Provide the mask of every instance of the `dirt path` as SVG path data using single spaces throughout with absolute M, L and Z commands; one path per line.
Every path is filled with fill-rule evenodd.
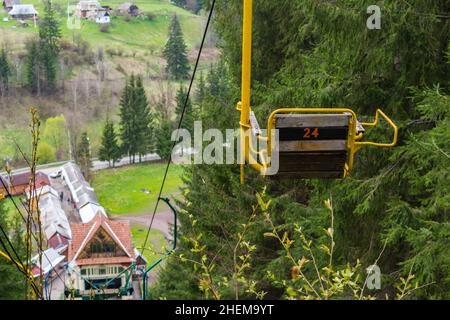
M 170 225 L 173 224 L 173 215 L 171 211 L 163 211 L 156 214 L 154 220 L 152 227 L 154 229 L 161 231 L 167 239 L 171 239 L 171 229 Z M 128 220 L 132 225 L 133 223 L 138 224 L 149 227 L 152 218 L 152 214 L 145 214 L 143 215 L 127 215 L 115 216 L 111 219 L 121 221 Z

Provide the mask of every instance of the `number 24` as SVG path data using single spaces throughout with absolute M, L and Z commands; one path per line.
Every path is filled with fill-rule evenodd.
M 312 135 L 314 138 L 318 138 L 319 136 L 319 132 L 318 128 L 314 128 L 314 129 L 311 133 L 311 129 L 309 128 L 305 128 L 304 130 L 305 134 L 304 134 L 303 138 L 308 139 L 310 139 Z

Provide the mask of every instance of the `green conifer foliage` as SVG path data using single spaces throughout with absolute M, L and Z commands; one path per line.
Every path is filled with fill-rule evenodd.
M 7 93 L 9 84 L 9 78 L 11 75 L 11 70 L 6 51 L 5 49 L 2 49 L 0 55 L 0 95 L 3 96 Z
M 81 136 L 80 142 L 77 149 L 78 154 L 77 155 L 77 162 L 80 167 L 80 169 L 84 176 L 88 181 L 92 179 L 92 174 L 91 170 L 92 166 L 90 139 L 85 131 Z
M 164 51 L 164 56 L 167 62 L 166 71 L 169 76 L 174 79 L 179 80 L 188 78 L 190 69 L 189 62 L 187 56 L 187 49 L 184 41 L 180 23 L 178 18 L 175 14 L 170 25 L 169 34 L 169 38 L 166 44 Z
M 145 154 L 150 150 L 149 137 L 151 136 L 150 127 L 150 111 L 141 76 L 136 77 L 132 74 L 125 87 L 120 102 L 120 135 L 122 143 L 122 151 L 129 156 L 131 162 L 135 163 L 137 153 L 140 157 Z
M 393 1 L 380 4 L 382 15 L 382 30 L 368 30 L 366 9 L 373 2 L 362 0 L 329 2 L 312 0 L 286 1 L 265 1 L 254 2 L 254 29 L 252 107 L 261 123 L 265 122 L 271 111 L 280 107 L 351 107 L 364 120 L 370 120 L 376 108 L 381 107 L 400 127 L 399 145 L 394 149 L 367 148 L 359 152 L 351 178 L 335 181 L 308 180 L 278 181 L 266 180 L 247 169 L 245 186 L 239 185 L 239 166 L 198 166 L 186 168 L 184 198 L 179 204 L 186 214 L 180 216 L 181 232 L 186 238 L 192 235 L 187 215 L 192 214 L 197 222 L 196 227 L 208 249 L 206 254 L 213 258 L 220 250 L 220 261 L 214 274 L 219 279 L 233 266 L 228 249 L 230 239 L 234 239 L 238 226 L 245 222 L 251 212 L 251 204 L 256 202 L 255 194 L 265 187 L 272 202 L 270 213 L 280 230 L 292 234 L 296 224 L 300 224 L 308 237 L 318 242 L 323 236 L 323 228 L 329 227 L 329 216 L 322 203 L 331 196 L 334 201 L 335 217 L 334 238 L 336 243 L 335 260 L 342 264 L 353 263 L 358 259 L 366 266 L 371 265 L 383 253 L 378 261 L 383 277 L 382 291 L 370 293 L 380 298 L 395 297 L 396 288 L 392 285 L 411 271 L 424 287 L 414 291 L 410 298 L 449 298 L 450 286 L 448 236 L 450 202 L 449 195 L 449 86 L 450 65 L 447 61 L 449 40 L 448 2 L 444 0 L 431 1 L 419 0 L 413 2 Z M 218 1 L 215 29 L 220 37 L 223 49 L 222 70 L 229 68 L 229 72 L 218 71 L 216 66 L 208 74 L 207 93 L 202 114 L 203 128 L 232 128 L 238 125 L 239 114 L 233 109 L 240 96 L 241 36 L 242 5 L 240 1 Z M 281 298 L 286 294 L 267 282 L 265 276 L 268 271 L 286 279 L 289 271 L 285 256 L 275 242 L 262 236 L 267 230 L 264 221 L 259 221 L 248 236 L 257 247 L 250 278 L 259 280 L 259 288 L 268 292 L 267 298 Z M 179 271 L 186 277 L 181 281 L 161 285 L 161 296 L 176 298 L 176 292 L 187 291 L 195 297 L 200 297 L 194 267 L 170 259 L 167 268 L 172 271 L 190 267 L 191 273 Z M 367 133 L 367 138 L 378 140 L 388 139 L 389 127 L 382 123 L 380 128 Z M 190 259 L 192 244 L 180 239 L 178 253 Z M 293 243 L 291 249 L 296 256 L 305 255 L 301 243 Z M 327 257 L 319 251 L 316 257 L 319 264 Z M 313 278 L 315 271 L 312 267 L 303 271 Z M 224 291 L 221 297 L 232 298 L 234 293 Z M 163 273 L 160 281 L 170 281 L 169 275 Z
M 121 152 L 120 147 L 117 140 L 117 136 L 114 128 L 114 124 L 109 120 L 107 120 L 103 129 L 102 144 L 99 151 L 99 159 L 103 161 L 108 161 L 110 167 L 115 165 L 115 162 L 121 158 Z
M 60 49 L 59 45 L 59 41 L 61 37 L 61 33 L 58 22 L 55 17 L 55 10 L 53 9 L 51 1 L 47 0 L 44 5 L 44 16 L 39 25 L 40 53 L 39 51 L 40 60 L 43 69 L 46 82 L 46 90 L 50 90 L 55 89 L 57 73 L 58 57 Z
M 182 125 L 182 129 L 187 129 L 193 135 L 193 130 L 195 115 L 191 101 L 189 97 L 186 107 L 183 118 Z M 176 107 L 175 111 L 176 115 L 176 120 L 177 124 L 181 118 L 186 100 L 187 90 L 181 85 L 177 92 L 176 97 Z

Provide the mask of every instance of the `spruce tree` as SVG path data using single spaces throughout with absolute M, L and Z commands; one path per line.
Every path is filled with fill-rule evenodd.
M 85 132 L 83 133 L 82 133 L 80 142 L 77 149 L 78 154 L 77 155 L 77 162 L 80 167 L 80 169 L 84 176 L 87 181 L 88 179 L 88 181 L 92 179 L 92 171 L 91 173 L 92 164 L 91 153 L 90 140 L 87 133 Z
M 120 116 L 120 137 L 122 142 L 121 146 L 122 152 L 128 156 L 131 164 L 132 160 L 132 156 L 134 155 L 134 112 L 133 108 L 134 94 L 134 76 L 132 76 L 127 81 L 120 100 L 120 108 L 119 112 Z
M 181 128 L 186 129 L 193 135 L 193 128 L 195 115 L 194 114 L 193 106 L 189 97 L 184 114 L 182 123 Z M 177 124 L 181 118 L 183 111 L 187 93 L 186 89 L 181 85 L 178 90 L 176 96 L 176 107 L 175 111 Z
M 120 159 L 121 155 L 121 151 L 117 141 L 117 137 L 116 133 L 114 129 L 114 124 L 109 120 L 107 120 L 103 130 L 102 143 L 99 152 L 99 159 L 102 161 L 108 161 L 109 167 L 114 166 L 116 161 Z
M 46 89 L 50 90 L 54 89 L 56 82 L 57 67 L 59 51 L 60 51 L 59 41 L 61 37 L 61 33 L 58 22 L 55 17 L 55 11 L 52 6 L 52 2 L 48 0 L 44 2 L 44 16 L 39 25 L 40 55 L 39 55 L 46 82 Z
M 185 79 L 189 77 L 189 73 L 190 69 L 189 62 L 187 56 L 187 49 L 184 41 L 180 23 L 178 18 L 175 14 L 170 25 L 169 34 L 169 38 L 167 42 L 163 53 L 167 63 L 166 70 L 167 74 L 172 78 L 178 80 Z
M 201 105 L 205 97 L 206 93 L 206 85 L 205 78 L 203 72 L 201 72 L 199 77 L 198 84 L 196 89 L 195 100 L 196 103 Z
M 27 53 L 25 65 L 26 79 L 26 83 L 31 92 L 36 93 L 40 96 L 41 90 L 41 75 L 40 54 L 38 41 L 32 38 L 27 44 Z
M 135 141 L 137 145 L 136 149 L 139 155 L 139 159 L 141 162 L 141 156 L 145 155 L 149 150 L 150 126 L 150 111 L 148 102 L 143 84 L 143 80 L 141 76 L 136 77 L 135 96 L 135 104 L 134 109 L 136 121 L 135 122 L 135 128 L 136 132 Z
M 150 111 L 143 83 L 142 76 L 135 77 L 133 74 L 127 82 L 122 94 L 120 102 L 120 134 L 122 142 L 122 152 L 128 155 L 131 163 L 135 163 L 136 154 L 138 154 L 140 158 L 149 151 L 150 131 Z
M 11 71 L 6 51 L 7 50 L 3 49 L 2 50 L 0 54 L 0 95 L 4 95 L 7 93 L 9 84 L 9 78 L 11 74 Z
M 155 145 L 157 154 L 164 160 L 169 160 L 172 150 L 173 143 L 171 140 L 173 130 L 173 126 L 171 121 L 167 119 L 162 119 L 156 131 L 155 138 Z

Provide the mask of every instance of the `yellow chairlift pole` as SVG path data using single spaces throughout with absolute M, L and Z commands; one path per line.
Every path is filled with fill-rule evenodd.
M 240 174 L 240 178 L 242 185 L 244 182 L 245 161 L 249 158 L 249 151 L 248 144 L 249 146 L 248 133 L 251 128 L 250 123 L 250 106 L 251 84 L 251 66 L 252 44 L 252 11 L 253 5 L 252 0 L 244 0 L 243 13 L 243 30 L 242 53 L 242 72 L 241 95 L 241 99 L 240 106 L 241 110 L 240 121 L 241 157 Z
M 243 0 L 243 25 L 242 48 L 242 67 L 241 100 L 238 104 L 237 109 L 241 112 L 240 119 L 240 157 L 241 155 L 240 176 L 241 184 L 244 184 L 244 177 L 245 163 L 248 162 L 252 168 L 260 172 L 264 172 L 266 168 L 265 165 L 258 163 L 257 159 L 251 158 L 250 151 L 251 144 L 250 146 L 251 125 L 250 121 L 251 99 L 251 78 L 252 56 L 252 36 L 253 0 Z

